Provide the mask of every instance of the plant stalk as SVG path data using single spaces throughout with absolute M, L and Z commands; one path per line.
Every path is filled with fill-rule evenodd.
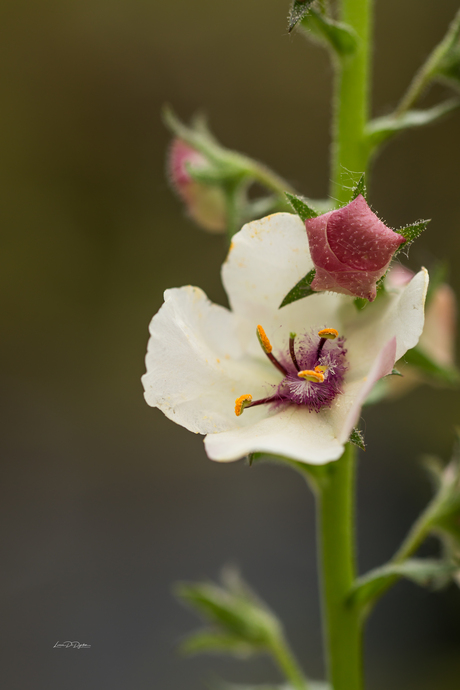
M 416 103 L 435 76 L 439 66 L 445 56 L 459 38 L 460 32 L 460 9 L 451 24 L 445 36 L 440 43 L 436 46 L 422 66 L 415 75 L 406 93 L 401 100 L 395 113 L 397 117 L 401 116 L 405 113 Z
M 321 560 L 323 619 L 325 623 L 325 643 L 329 681 L 334 690 L 363 690 L 362 633 L 363 618 L 360 612 L 347 604 L 347 596 L 355 578 L 355 573 L 354 494 L 356 454 L 356 448 L 349 442 L 343 455 L 338 461 L 329 464 L 327 481 L 321 482 L 317 495 L 319 545 Z
M 355 30 L 358 37 L 357 49 L 353 54 L 336 59 L 336 70 L 334 92 L 332 139 L 331 182 L 330 195 L 339 205 L 348 201 L 350 196 L 349 183 L 351 178 L 367 172 L 371 150 L 365 135 L 365 128 L 369 117 L 370 69 L 372 17 L 373 0 L 342 0 L 341 7 L 340 20 L 348 24 Z
M 309 690 L 310 687 L 302 671 L 284 639 L 280 638 L 276 643 L 274 643 L 271 650 L 278 666 L 292 686 L 296 690 Z

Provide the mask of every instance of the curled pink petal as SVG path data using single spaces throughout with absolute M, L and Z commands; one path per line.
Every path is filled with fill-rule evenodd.
M 392 266 L 386 277 L 386 283 L 389 288 L 398 288 L 403 287 L 409 283 L 415 274 L 411 270 L 404 266 L 397 263 Z
M 336 210 L 306 221 L 306 227 L 312 259 L 316 269 L 316 275 L 311 285 L 312 289 L 316 291 L 328 290 L 367 299 L 372 302 L 376 295 L 376 283 L 385 274 L 395 250 L 405 241 L 403 237 L 389 228 L 372 212 L 363 196 L 359 195 L 356 199 L 343 208 Z

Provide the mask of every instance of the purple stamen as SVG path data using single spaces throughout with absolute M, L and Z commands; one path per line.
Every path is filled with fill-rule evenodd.
M 269 359 L 274 365 L 283 375 L 283 376 L 287 376 L 288 372 L 286 368 L 277 360 L 271 352 L 267 352 L 265 353 Z
M 316 357 L 316 361 L 319 362 L 322 350 L 327 339 L 323 337 L 319 339 L 321 340 L 320 341 L 317 350 Z
M 292 361 L 297 371 L 301 371 L 297 361 L 294 346 L 294 341 L 296 336 L 297 335 L 292 333 L 290 334 L 289 345 L 289 350 Z
M 279 360 L 270 352 L 265 351 L 268 357 L 284 376 L 278 385 L 272 386 L 273 392 L 270 396 L 257 400 L 245 403 L 245 408 L 266 404 L 270 404 L 274 407 L 289 404 L 306 407 L 310 411 L 320 412 L 324 408 L 329 408 L 337 396 L 343 392 L 344 377 L 349 365 L 346 360 L 345 337 L 339 337 L 334 339 L 326 338 L 321 338 L 319 344 L 317 333 L 312 332 L 304 334 L 298 338 L 294 333 L 290 333 L 289 344 L 285 351 L 278 352 Z M 314 371 L 316 366 L 320 366 L 325 378 L 321 381 L 310 381 L 298 376 L 299 371 L 309 370 Z M 296 341 L 297 348 L 293 347 Z
M 270 396 L 265 398 L 256 400 L 245 404 L 245 407 L 248 408 L 277 401 L 278 400 L 277 396 Z

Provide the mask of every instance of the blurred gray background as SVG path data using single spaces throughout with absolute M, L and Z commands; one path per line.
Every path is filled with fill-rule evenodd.
M 257 683 L 280 678 L 267 659 L 240 662 L 203 657 L 184 661 L 176 653 L 177 642 L 199 622 L 175 602 L 169 590 L 174 580 L 217 576 L 222 565 L 232 561 L 285 621 L 289 638 L 311 676 L 323 674 L 315 557 L 313 498 L 292 472 L 275 466 L 217 465 L 206 459 L 201 438 L 178 427 L 144 404 L 140 382 L 149 321 L 161 304 L 163 289 L 188 283 L 200 285 L 214 301 L 226 303 L 218 271 L 225 252 L 223 238 L 206 235 L 188 221 L 165 181 L 164 160 L 169 138 L 159 119 L 162 103 L 171 102 L 182 117 L 204 108 L 221 142 L 265 161 L 310 197 L 327 194 L 331 70 L 323 50 L 285 32 L 288 0 L 38 0 L 3 1 L 0 6 L 0 112 L 2 247 L 1 290 L 2 443 L 1 488 L 1 687 L 10 690 L 200 690 L 214 676 Z M 431 493 L 418 460 L 422 452 L 449 454 L 460 409 L 458 393 L 422 387 L 400 401 L 367 410 L 363 415 L 368 451 L 361 459 L 359 486 L 359 558 L 362 571 L 388 559 Z M 439 125 L 403 136 L 388 146 L 375 166 L 370 202 L 394 228 L 421 218 L 434 218 L 425 236 L 412 250 L 409 266 L 430 265 L 438 258 L 450 259 L 452 285 L 459 291 L 460 231 L 460 114 Z M 436 595 L 402 582 L 381 602 L 370 621 L 365 644 L 369 690 L 458 690 L 460 667 L 460 592 L 453 587 Z M 374 114 L 390 112 L 415 70 L 441 36 L 457 8 L 459 0 L 377 0 Z M 88 650 L 53 649 L 54 642 L 71 639 L 92 645 Z M 436 86 L 424 100 L 429 105 L 446 90 Z

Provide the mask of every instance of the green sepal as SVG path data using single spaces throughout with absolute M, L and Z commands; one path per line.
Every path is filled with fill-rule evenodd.
M 294 0 L 289 13 L 288 20 L 288 32 L 290 33 L 298 23 L 300 21 L 306 16 L 310 9 L 310 5 L 312 4 L 313 0 Z
M 434 76 L 443 80 L 447 80 L 450 85 L 458 89 L 460 88 L 460 11 L 458 11 L 450 26 L 445 38 L 442 43 L 443 49 L 441 58 L 436 66 Z
M 416 346 L 405 353 L 403 360 L 409 365 L 417 369 L 426 376 L 437 379 L 441 383 L 451 385 L 458 385 L 460 379 L 460 375 L 458 371 L 455 367 L 448 367 L 440 365 L 432 359 L 420 348 Z
M 356 199 L 359 195 L 362 195 L 365 199 L 366 197 L 365 173 L 363 173 L 354 187 L 353 187 L 350 201 L 352 201 Z
M 352 27 L 342 22 L 336 21 L 319 10 L 312 7 L 310 11 L 302 20 L 302 27 L 307 30 L 331 47 L 338 55 L 345 56 L 353 54 L 356 50 L 358 43 L 358 38 L 356 33 Z
M 258 646 L 253 643 L 249 644 L 237 636 L 218 632 L 212 629 L 203 629 L 189 635 L 181 644 L 179 648 L 180 653 L 187 655 L 191 655 L 203 653 L 215 653 L 226 654 L 241 657 L 248 657 L 259 652 L 264 651 L 264 646 Z
M 385 282 L 385 274 L 377 281 L 376 286 L 376 298 L 374 299 L 374 303 L 380 296 L 386 293 Z M 370 302 L 365 298 L 360 298 L 358 297 L 354 299 L 354 305 L 359 312 L 366 307 Z
M 314 218 L 320 215 L 317 211 L 313 209 L 308 205 L 303 197 L 298 196 L 285 192 L 285 195 L 294 210 L 304 223 L 308 219 Z
M 217 682 L 217 684 L 214 683 L 212 687 L 215 690 L 295 690 L 292 685 L 287 684 L 283 685 L 265 685 L 244 685 L 222 682 Z
M 350 437 L 349 438 L 349 442 L 360 448 L 360 449 L 364 451 L 366 450 L 366 446 L 365 444 L 363 435 L 361 431 L 356 427 L 352 430 Z
M 400 251 L 408 248 L 422 233 L 426 228 L 431 220 L 432 219 L 422 220 L 414 224 L 403 227 L 404 228 L 396 229 L 394 232 L 403 236 L 406 241 L 398 247 L 393 256 L 393 258 L 398 255 Z
M 186 167 L 187 171 L 192 179 L 205 185 L 214 186 L 212 185 L 223 186 L 229 181 L 233 183 L 239 179 L 243 180 L 245 176 L 245 172 L 241 170 L 236 170 L 228 166 L 202 167 L 195 167 L 189 163 Z
M 356 297 L 353 301 L 354 305 L 358 311 L 360 311 L 366 307 L 369 303 L 368 299 Z
M 356 580 L 349 594 L 349 603 L 358 604 L 364 606 L 372 601 L 387 585 L 400 578 L 406 578 L 421 586 L 427 587 L 432 586 L 438 587 L 447 583 L 455 568 L 451 563 L 436 559 L 409 559 L 401 563 L 390 564 L 377 568 Z
M 410 110 L 401 115 L 394 114 L 374 119 L 367 125 L 366 130 L 367 141 L 373 149 L 381 144 L 393 136 L 405 130 L 426 126 L 436 122 L 446 116 L 460 107 L 460 99 L 454 98 L 445 101 L 431 108 L 422 110 Z
M 312 269 L 311 271 L 294 286 L 284 298 L 279 307 L 279 309 L 289 304 L 309 296 L 316 293 L 310 288 L 311 284 L 316 274 L 316 270 Z

